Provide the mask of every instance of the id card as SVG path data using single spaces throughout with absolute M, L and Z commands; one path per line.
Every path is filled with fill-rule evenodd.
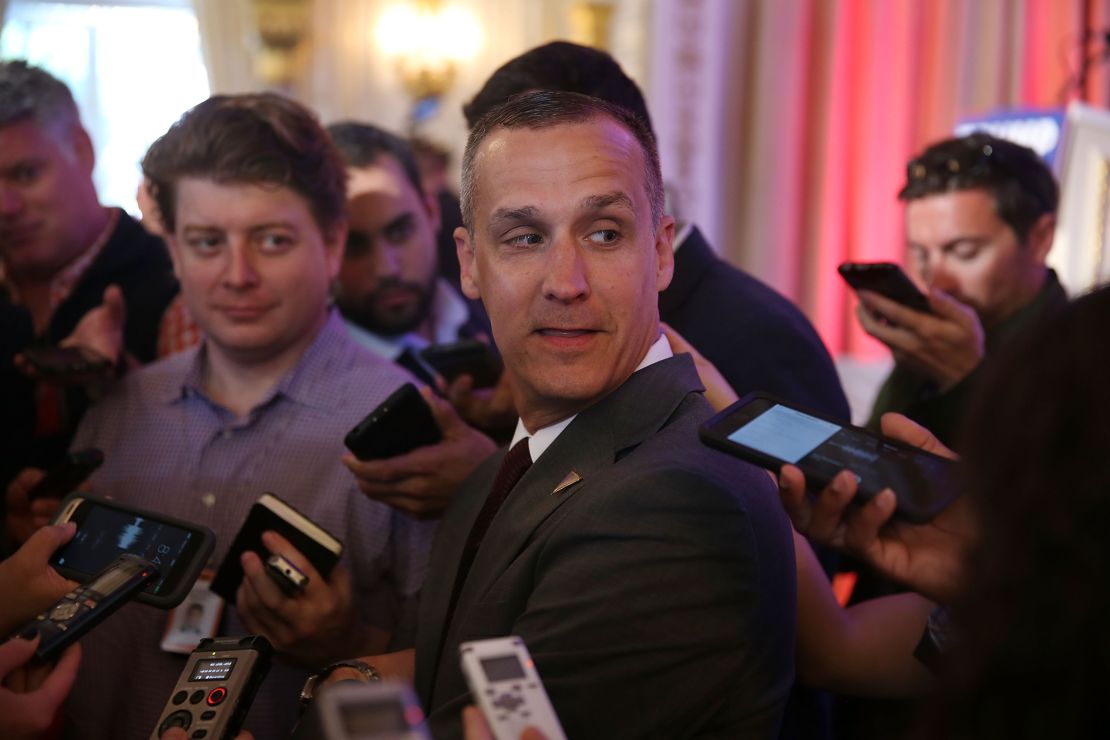
M 170 653 L 191 654 L 202 639 L 216 636 L 224 606 L 224 600 L 209 589 L 214 572 L 206 569 L 196 581 L 185 600 L 170 612 L 166 628 L 161 644 L 161 649 Z

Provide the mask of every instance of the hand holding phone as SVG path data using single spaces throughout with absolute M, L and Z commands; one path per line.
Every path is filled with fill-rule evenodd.
M 205 527 L 118 502 L 82 493 L 74 493 L 62 502 L 55 523 L 74 522 L 78 529 L 72 540 L 55 554 L 51 562 L 60 574 L 82 583 L 88 583 L 96 574 L 122 554 L 128 553 L 144 558 L 160 570 L 159 577 L 147 584 L 135 600 L 160 608 L 169 609 L 182 602 L 206 563 L 215 543 L 214 533 Z
M 85 585 L 80 585 L 19 630 L 19 637 L 32 640 L 37 634 L 40 639 L 35 651 L 36 658 L 44 662 L 53 660 L 66 648 L 138 594 L 140 590 L 158 578 L 158 569 L 147 561 L 130 554 L 120 556 Z
M 918 312 L 932 314 L 932 309 L 927 298 L 904 272 L 900 266 L 889 262 L 866 263 L 862 262 L 845 262 L 838 266 L 838 272 L 855 291 L 865 290 L 877 293 Z
M 369 414 L 345 436 L 344 443 L 359 460 L 390 458 L 423 446 L 434 444 L 442 440 L 442 434 L 428 405 L 413 384 L 405 383 Z
M 887 577 L 904 584 L 938 603 L 951 603 L 961 589 L 964 565 L 977 536 L 977 526 L 965 497 L 958 497 L 927 522 L 915 524 L 892 518 L 898 501 L 891 491 L 884 491 L 862 504 L 853 505 L 857 486 L 854 476 L 845 471 L 839 474 L 832 483 L 814 496 L 803 472 L 795 465 L 785 465 L 779 474 L 780 498 L 796 529 L 814 542 L 849 552 Z M 894 440 L 945 458 L 955 458 L 954 454 L 925 429 L 900 414 L 885 414 L 882 420 L 882 434 Z
M 753 393 L 747 395 L 702 425 L 698 433 L 705 444 L 777 473 L 787 463 L 801 468 L 812 491 L 819 491 L 829 485 L 842 470 L 850 470 L 856 476 L 859 499 L 868 500 L 886 488 L 891 488 L 897 497 L 897 517 L 916 522 L 928 521 L 952 501 L 958 493 L 952 461 L 878 435 L 860 427 L 847 425 L 764 394 Z
M 86 347 L 78 346 L 31 347 L 23 350 L 17 358 L 17 365 L 24 369 L 27 374 L 51 382 L 80 385 L 103 380 L 110 376 L 114 368 L 113 361 Z
M 420 351 L 420 358 L 435 370 L 447 383 L 451 383 L 458 377 L 464 374 L 471 375 L 473 388 L 487 388 L 495 386 L 503 370 L 501 359 L 493 349 L 486 343 L 471 339 L 466 339 L 451 343 L 430 346 Z

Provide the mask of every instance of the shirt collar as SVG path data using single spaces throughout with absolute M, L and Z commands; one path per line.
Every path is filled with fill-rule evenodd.
M 509 447 L 510 449 L 521 439 L 528 437 L 529 451 L 533 462 L 537 462 L 539 458 L 574 419 L 577 413 L 556 423 L 540 429 L 533 434 L 529 435 L 521 419 L 518 419 L 515 432 Z M 636 369 L 638 371 L 673 356 L 673 352 L 665 336 L 661 335 L 649 349 Z
M 678 226 L 673 243 L 673 252 L 677 252 L 692 232 L 694 228 L 693 222 L 681 222 Z
M 280 395 L 302 405 L 319 407 L 329 410 L 335 409 L 338 396 L 330 392 L 327 381 L 332 374 L 333 364 L 342 358 L 344 346 L 349 346 L 348 331 L 337 310 L 329 309 L 329 315 L 314 339 L 298 361 L 258 403 L 254 409 L 263 407 Z M 211 400 L 203 389 L 204 370 L 207 360 L 207 340 L 204 340 L 185 367 L 180 384 L 167 387 L 166 403 L 172 403 L 193 395 Z

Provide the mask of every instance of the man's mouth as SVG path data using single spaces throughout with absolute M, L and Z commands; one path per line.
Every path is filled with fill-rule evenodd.
M 541 328 L 536 330 L 537 333 L 543 336 L 558 338 L 572 338 L 590 335 L 598 332 L 592 329 L 577 329 L 555 328 L 546 327 L 548 328 Z

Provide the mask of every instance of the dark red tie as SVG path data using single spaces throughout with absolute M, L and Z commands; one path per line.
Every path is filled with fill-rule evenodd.
M 519 441 L 512 447 L 503 460 L 490 491 L 470 531 L 463 550 L 444 626 L 445 633 L 451 622 L 456 603 L 471 566 L 492 520 L 516 484 L 532 465 L 527 436 Z

